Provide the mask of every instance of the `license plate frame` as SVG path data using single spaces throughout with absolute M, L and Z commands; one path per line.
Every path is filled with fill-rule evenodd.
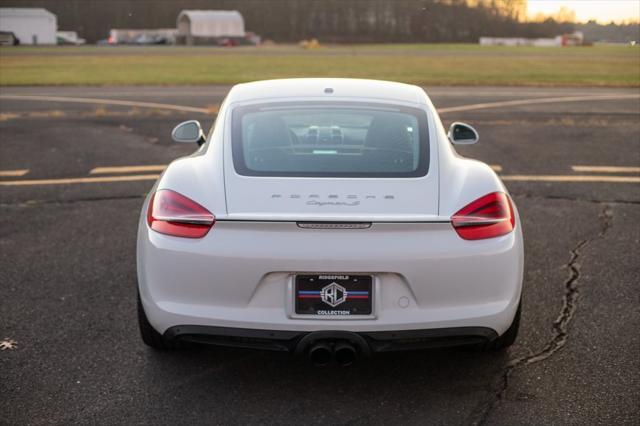
M 367 274 L 353 274 L 339 273 L 309 274 L 296 274 L 293 278 L 292 294 L 293 298 L 293 315 L 300 318 L 329 319 L 365 319 L 374 317 L 374 276 Z

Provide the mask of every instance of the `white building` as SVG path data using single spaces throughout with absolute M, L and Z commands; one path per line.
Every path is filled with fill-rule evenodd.
M 22 45 L 47 44 L 56 44 L 57 19 L 55 15 L 42 8 L 0 8 L 0 31 L 13 32 Z
M 184 10 L 179 14 L 177 19 L 178 39 L 179 43 L 190 44 L 206 44 L 221 38 L 241 38 L 245 37 L 245 33 L 244 20 L 241 14 L 237 11 L 201 10 Z
M 176 28 L 167 28 L 163 29 L 111 29 L 109 34 L 108 43 L 111 44 L 174 44 L 177 32 Z M 159 43 L 162 39 L 165 43 Z
M 565 34 L 557 36 L 553 38 L 526 38 L 504 37 L 480 37 L 479 42 L 480 45 L 489 46 L 525 46 L 548 47 L 578 46 L 584 44 L 584 37 L 582 32 L 577 31 L 571 34 Z

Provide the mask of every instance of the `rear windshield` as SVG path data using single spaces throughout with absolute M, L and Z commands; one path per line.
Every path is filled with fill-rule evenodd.
M 306 104 L 285 104 L 279 103 L 235 108 L 232 118 L 232 146 L 234 166 L 239 174 L 253 176 L 349 177 L 412 177 L 423 176 L 427 173 L 429 154 L 428 131 L 426 114 L 423 110 L 392 105 L 331 103 Z

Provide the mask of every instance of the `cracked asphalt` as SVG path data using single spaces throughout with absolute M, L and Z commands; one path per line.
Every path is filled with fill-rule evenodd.
M 637 424 L 640 417 L 640 189 L 639 183 L 507 181 L 523 219 L 526 262 L 523 317 L 518 342 L 506 353 L 484 353 L 460 349 L 391 354 L 363 361 L 351 368 L 317 369 L 279 354 L 217 348 L 158 353 L 144 347 L 138 336 L 135 312 L 135 237 L 139 208 L 153 180 L 64 185 L 0 186 L 0 338 L 17 341 L 17 348 L 0 351 L 0 424 L 441 424 Z M 126 106 L 0 99 L 0 170 L 29 169 L 25 177 L 0 177 L 0 181 L 86 177 L 94 167 L 165 164 L 193 148 L 170 143 L 169 130 L 180 121 L 197 117 L 209 128 L 213 115 Z M 640 167 L 640 98 L 524 105 L 446 113 L 441 116 L 446 125 L 455 120 L 469 122 L 481 132 L 480 144 L 459 150 L 461 154 L 501 166 L 507 175 L 574 175 L 571 165 Z M 15 94 L 84 97 L 152 102 L 215 109 L 226 93 L 227 87 L 147 88 L 1 88 L 0 95 Z M 438 108 L 490 102 L 562 96 L 640 94 L 639 89 L 438 88 L 427 89 Z

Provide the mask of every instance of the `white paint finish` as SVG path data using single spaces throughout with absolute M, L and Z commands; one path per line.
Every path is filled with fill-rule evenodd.
M 430 130 L 431 160 L 429 175 L 423 178 L 404 178 L 392 183 L 381 179 L 284 179 L 244 178 L 236 175 L 231 164 L 230 109 L 242 102 L 327 99 L 314 93 L 328 85 L 326 79 L 252 83 L 232 89 L 220 112 L 209 141 L 195 155 L 172 162 L 156 185 L 158 189 L 172 189 L 196 201 L 215 214 L 218 221 L 206 237 L 196 240 L 169 237 L 149 230 L 145 220 L 146 204 L 141 213 L 138 238 L 138 274 L 143 303 L 152 324 L 161 332 L 173 325 L 192 324 L 283 330 L 393 330 L 466 326 L 487 326 L 502 334 L 512 321 L 522 286 L 523 249 L 521 229 L 518 216 L 515 231 L 505 236 L 481 241 L 465 241 L 459 237 L 448 222 L 452 214 L 470 202 L 490 192 L 506 190 L 493 170 L 484 163 L 459 157 L 449 143 L 437 113 L 428 97 L 417 87 L 384 82 L 349 80 L 332 81 L 336 100 L 366 100 L 372 102 L 394 103 L 421 108 L 427 112 Z M 323 320 L 291 318 L 287 289 L 293 273 L 333 272 L 374 274 L 377 285 L 376 319 Z M 263 198 L 275 190 L 285 193 L 320 191 L 340 194 L 395 191 L 400 201 L 393 205 L 364 204 L 355 211 L 334 208 L 321 212 L 301 208 L 291 199 L 276 208 Z M 295 220 L 373 221 L 372 227 L 365 229 L 304 229 L 297 226 Z M 409 297 L 409 306 L 403 309 L 397 305 L 400 297 Z
M 223 163 L 223 138 L 225 131 L 223 124 L 226 120 L 227 112 L 226 101 L 221 107 L 213 129 L 210 133 L 207 143 L 203 145 L 191 156 L 178 159 L 171 163 L 157 184 L 157 189 L 171 189 L 194 200 L 206 208 L 219 219 L 225 219 L 227 215 Z
M 451 157 L 447 155 L 441 156 L 441 186 L 440 209 L 439 213 L 441 217 L 449 218 L 455 213 L 470 202 L 486 194 L 497 191 L 508 192 L 494 171 L 486 164 L 476 160 L 461 158 Z
M 19 40 L 21 45 L 44 45 L 57 44 L 56 34 L 57 30 L 57 19 L 55 15 L 44 9 L 40 8 L 0 8 L 0 31 L 6 31 L 13 32 Z
M 295 330 L 346 329 L 360 331 L 413 329 L 462 326 L 488 326 L 502 333 L 511 321 L 519 297 L 522 266 L 520 234 L 515 232 L 503 237 L 479 242 L 469 242 L 459 238 L 449 223 L 433 224 L 374 224 L 371 229 L 348 230 L 314 230 L 298 228 L 295 223 L 239 222 L 217 222 L 207 236 L 200 240 L 181 239 L 162 235 L 150 230 L 141 222 L 138 250 L 141 292 L 150 321 L 160 332 L 175 324 L 195 324 L 264 329 Z M 379 283 L 377 296 L 378 306 L 375 320 L 332 321 L 313 319 L 291 319 L 288 301 L 290 278 L 297 273 L 321 273 L 328 271 L 374 274 Z M 400 297 L 409 298 L 411 307 L 402 308 L 396 304 Z
M 255 101 L 263 99 L 272 100 L 279 100 L 283 98 L 296 99 L 307 99 L 318 97 L 324 100 L 335 100 L 342 98 L 353 101 L 358 99 L 395 101 L 413 104 L 424 104 L 426 96 L 423 90 L 417 86 L 401 83 L 374 80 L 331 78 L 301 78 L 297 79 L 291 79 L 269 80 L 239 84 L 232 88 L 228 96 L 232 102 L 242 102 Z M 325 93 L 326 88 L 334 89 L 330 95 Z

